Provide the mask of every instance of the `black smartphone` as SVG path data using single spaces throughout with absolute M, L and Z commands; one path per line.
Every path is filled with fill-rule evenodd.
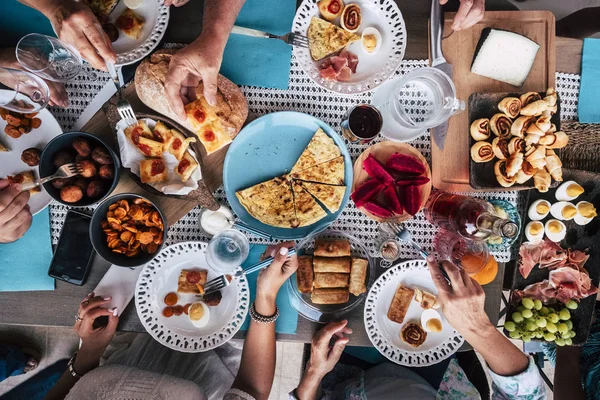
M 89 229 L 91 217 L 83 213 L 72 210 L 68 210 L 55 252 L 48 271 L 49 276 L 80 286 L 84 283 L 92 263 L 95 252 L 92 245 L 89 235 Z

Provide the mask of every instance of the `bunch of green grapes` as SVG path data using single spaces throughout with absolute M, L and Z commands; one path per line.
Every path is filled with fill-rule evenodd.
M 557 346 L 572 345 L 572 339 L 577 335 L 573 330 L 570 311 L 578 308 L 578 302 L 571 300 L 560 310 L 550 307 L 544 306 L 540 300 L 535 300 L 531 298 L 523 298 L 517 309 L 511 316 L 511 320 L 505 322 L 504 327 L 509 333 L 509 336 L 514 339 L 520 339 L 525 342 L 529 342 L 533 339 L 542 339 L 548 342 L 555 342 Z

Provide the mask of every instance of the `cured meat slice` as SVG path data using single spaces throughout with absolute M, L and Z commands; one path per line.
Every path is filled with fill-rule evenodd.
M 350 68 L 346 66 L 339 71 L 338 77 L 337 75 L 337 80 L 341 82 L 345 82 L 350 81 L 350 80 L 352 76 L 352 72 Z

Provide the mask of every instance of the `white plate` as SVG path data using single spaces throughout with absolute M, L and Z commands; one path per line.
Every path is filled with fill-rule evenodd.
M 9 152 L 0 152 L 0 178 L 26 171 L 33 170 L 37 180 L 39 176 L 38 166 L 30 167 L 21 160 L 21 155 L 24 150 L 34 147 L 42 151 L 48 142 L 63 132 L 57 121 L 47 109 L 42 109 L 36 117 L 41 119 L 41 126 L 27 134 L 21 135 L 17 140 L 4 133 L 4 129 L 7 125 L 6 121 L 0 119 L 0 141 L 6 145 L 10 150 Z M 40 193 L 32 194 L 28 203 L 30 207 L 32 214 L 36 214 L 48 206 L 52 199 L 42 186 Z
M 174 350 L 191 353 L 207 351 L 226 343 L 241 327 L 246 317 L 249 308 L 250 296 L 249 288 L 245 276 L 234 281 L 226 288 L 222 290 L 222 300 L 218 306 L 210 307 L 210 321 L 204 328 L 195 328 L 185 314 L 168 318 L 161 314 L 165 306 L 164 297 L 171 292 L 176 292 L 179 274 L 182 269 L 196 268 L 208 270 L 208 281 L 220 275 L 209 267 L 205 258 L 206 243 L 198 242 L 183 242 L 165 248 L 150 262 L 144 266 L 136 284 L 135 301 L 138 316 L 148 333 L 160 343 Z M 177 304 L 184 305 L 197 300 L 194 294 L 178 294 L 179 300 Z
M 119 29 L 119 38 L 112 45 L 113 49 L 117 55 L 117 66 L 132 64 L 142 59 L 155 49 L 163 37 L 167 27 L 169 19 L 169 7 L 163 6 L 163 0 L 144 0 L 143 4 L 133 11 L 144 18 L 146 21 L 141 35 L 139 39 L 135 40 L 129 37 Z M 127 7 L 125 5 L 123 1 L 119 1 L 115 8 L 109 15 L 109 22 L 114 24 L 117 19 Z
M 395 1 L 391 0 L 355 0 L 344 4 L 357 4 L 361 7 L 362 22 L 357 33 L 359 36 L 366 27 L 374 27 L 381 33 L 382 41 L 379 51 L 373 54 L 367 53 L 363 48 L 360 40 L 351 44 L 347 49 L 358 55 L 359 61 L 357 69 L 350 82 L 342 82 L 321 78 L 319 72 L 319 66 L 323 61 L 313 61 L 308 48 L 294 47 L 294 55 L 297 61 L 306 74 L 318 85 L 330 91 L 345 94 L 352 94 L 361 93 L 372 90 L 393 75 L 402 62 L 406 46 L 407 37 L 405 24 L 401 13 Z M 317 0 L 303 0 L 293 20 L 292 31 L 306 35 L 313 16 L 321 17 L 317 6 Z M 332 22 L 339 27 L 339 17 Z
M 401 330 L 405 323 L 412 322 L 420 323 L 423 310 L 413 298 L 402 325 L 387 319 L 387 313 L 398 285 L 402 284 L 410 288 L 418 287 L 437 295 L 437 290 L 432 280 L 425 260 L 412 260 L 397 264 L 389 269 L 377 279 L 372 286 L 365 303 L 364 318 L 365 327 L 370 340 L 381 353 L 390 360 L 400 365 L 418 367 L 433 365 L 449 357 L 459 349 L 465 340 L 447 321 L 441 311 L 437 309 L 442 317 L 443 330 L 438 333 L 428 331 L 426 341 L 418 348 L 413 347 L 403 341 L 400 336 Z

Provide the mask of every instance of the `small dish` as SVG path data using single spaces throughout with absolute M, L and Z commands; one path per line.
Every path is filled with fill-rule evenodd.
M 503 238 L 501 243 L 497 244 L 486 242 L 488 246 L 489 251 L 493 252 L 497 252 L 505 250 L 509 248 L 516 240 L 519 236 L 521 228 L 522 228 L 521 223 L 522 224 L 521 218 L 515 206 L 507 201 L 500 199 L 492 199 L 488 201 L 496 208 L 503 209 L 506 213 L 509 219 L 515 223 L 518 227 L 518 231 L 516 235 L 511 239 Z

